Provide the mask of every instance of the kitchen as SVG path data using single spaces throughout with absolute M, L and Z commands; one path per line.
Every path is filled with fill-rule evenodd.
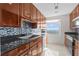
M 65 5 L 61 3 L 57 4 L 59 3 L 52 3 L 46 4 L 48 3 L 44 3 L 43 2 L 43 6 L 42 3 L 15 3 L 0 3 L 0 51 L 1 49 L 0 54 L 2 56 L 40 56 L 45 52 L 45 48 L 49 48 L 47 47 L 49 43 L 48 40 L 49 42 L 49 33 L 47 33 L 46 22 L 48 20 L 44 13 L 42 12 L 46 10 L 42 7 L 44 6 L 45 8 L 48 6 L 44 5 L 44 4 L 51 5 L 55 5 L 52 7 L 51 8 L 55 7 L 55 10 L 57 10 L 59 5 Z M 65 25 L 68 24 L 70 24 L 67 26 L 71 26 L 67 29 L 69 29 L 69 31 L 65 30 L 67 31 L 61 31 L 60 33 L 62 37 L 64 37 L 62 41 L 62 45 L 64 45 L 68 50 L 69 51 L 66 51 L 70 53 L 69 55 L 72 56 L 79 56 L 79 41 L 78 43 L 79 36 L 79 32 L 78 34 L 79 30 L 79 4 L 75 4 L 71 3 L 73 4 L 69 3 L 72 5 L 75 5 L 74 8 L 71 9 L 69 13 L 67 13 L 69 18 L 68 21 L 69 22 L 70 20 L 70 23 L 65 23 L 65 22 L 64 20 Z M 57 19 L 57 18 L 54 18 L 54 15 L 53 18 L 50 18 L 53 19 Z M 69 39 L 70 36 L 73 39 Z M 47 10 L 49 13 L 48 9 L 50 8 L 47 8 Z M 59 20 L 59 18 L 63 18 L 62 17 L 58 17 Z M 48 13 L 47 14 L 50 16 L 50 14 Z M 51 38 L 53 38 L 52 36 L 51 34 Z M 67 55 L 69 54 L 67 53 L 65 54 Z M 58 12 L 56 11 L 55 11 L 56 13 Z M 53 49 L 55 47 L 54 45 Z M 60 40 L 57 42 L 58 43 Z M 63 25 L 62 23 L 61 25 Z M 62 28 L 64 28 L 63 26 Z
M 0 42 L 1 46 L 0 44 L 1 48 L 1 55 L 6 56 L 14 56 L 18 55 L 18 56 L 22 55 L 20 56 L 25 55 L 31 55 L 29 56 L 33 55 L 31 56 L 36 55 L 40 55 L 40 54 L 42 51 L 42 41 L 41 32 L 38 31 L 37 34 L 34 34 L 32 33 L 36 31 L 34 30 L 32 32 L 32 28 L 33 29 L 37 28 L 37 24 L 39 24 L 39 30 L 43 28 L 42 25 L 43 24 L 45 24 L 45 18 L 41 12 L 31 3 L 22 4 L 18 3 L 9 4 L 7 3 L 3 3 L 5 4 L 0 4 L 0 13 L 1 11 L 0 16 L 1 14 L 0 19 L 0 34 L 1 40 L 0 38 L 1 44 Z M 33 12 L 30 11 L 32 10 Z M 41 17 L 41 21 L 40 19 Z

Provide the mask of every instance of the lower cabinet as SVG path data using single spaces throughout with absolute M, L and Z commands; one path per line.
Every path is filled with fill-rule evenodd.
M 37 48 L 38 48 L 37 45 L 38 44 L 34 45 L 34 46 L 30 48 L 29 55 L 32 56 L 36 56 L 38 51 Z
M 17 54 L 18 49 L 13 49 L 15 50 L 12 50 L 1 55 L 4 56 L 16 56 Z
M 41 54 L 43 50 L 42 47 L 42 41 L 41 37 L 38 38 L 26 44 L 24 44 L 18 47 L 17 48 L 2 54 L 0 55 L 5 56 L 37 56 Z
M 74 52 L 75 57 L 76 56 L 79 56 L 79 41 L 77 40 L 75 40 Z
M 29 48 L 29 44 L 25 44 L 19 47 L 18 48 L 18 54 L 16 55 L 21 56 L 29 54 L 28 53 Z

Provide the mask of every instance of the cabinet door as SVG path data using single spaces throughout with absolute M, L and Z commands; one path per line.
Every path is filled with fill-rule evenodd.
M 18 55 L 21 56 L 28 55 L 29 49 L 29 43 L 27 44 L 25 44 L 19 47 L 18 48 Z
M 79 5 L 78 3 L 77 10 L 77 16 L 79 16 Z
M 20 4 L 18 3 L 13 3 L 11 4 L 7 3 L 3 3 L 2 8 L 3 6 L 3 9 L 15 14 L 19 15 L 20 11 L 19 12 L 20 8 Z
M 79 42 L 76 40 L 75 39 L 75 43 L 74 54 L 75 56 L 79 56 Z
M 23 54 L 26 49 L 26 45 L 23 45 L 19 47 L 18 50 L 18 55 L 19 55 Z
M 20 25 L 20 18 L 18 18 L 18 15 L 12 13 L 5 10 L 2 10 L 2 15 L 1 13 L 2 19 L 0 19 L 0 26 L 7 27 L 19 27 Z
M 42 14 L 41 19 L 41 28 L 45 28 L 45 18 Z
M 16 49 L 3 53 L 2 56 L 17 56 L 18 51 L 17 48 Z
M 18 51 L 17 53 L 17 51 L 19 50 L 15 49 L 13 50 L 9 52 L 8 51 L 8 56 L 17 56 Z
M 37 56 L 37 52 L 38 52 L 37 48 L 37 44 L 35 45 L 34 46 L 30 48 L 29 55 L 32 56 Z
M 42 42 L 40 42 L 42 41 L 38 42 L 38 54 L 42 53 L 42 49 L 43 51 L 42 46 Z
M 30 4 L 30 3 L 22 3 L 22 17 L 29 20 L 31 19 L 31 14 L 30 7 L 31 9 Z
M 40 25 L 40 13 L 38 9 L 37 12 L 37 24 L 39 28 L 41 28 Z
M 41 15 L 40 11 L 38 11 L 37 15 L 38 19 L 37 17 L 38 21 L 39 28 L 41 28 Z
M 31 5 L 31 19 L 32 23 L 33 23 L 37 22 L 37 18 L 36 13 L 37 12 L 36 8 L 32 3 Z

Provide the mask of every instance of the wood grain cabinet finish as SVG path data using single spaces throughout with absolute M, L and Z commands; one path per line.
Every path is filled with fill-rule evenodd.
M 28 20 L 32 19 L 31 18 L 31 3 L 22 3 L 21 6 L 21 11 L 22 17 Z
M 77 10 L 77 16 L 79 16 L 79 5 L 78 3 Z
M 24 55 L 29 56 L 37 56 L 40 52 L 41 54 L 43 50 L 42 47 L 42 38 L 40 37 L 36 39 L 35 40 L 30 42 L 31 43 L 24 44 L 14 49 L 9 51 L 2 54 L 0 55 L 5 56 L 26 56 Z
M 79 17 L 79 3 L 75 8 L 70 14 L 70 26 L 71 30 L 73 26 L 72 20 L 76 18 L 77 17 Z
M 36 23 L 37 21 L 37 14 L 36 16 L 37 11 L 36 7 L 32 4 L 31 5 L 31 19 L 32 23 Z
M 19 27 L 20 25 L 20 19 L 18 17 L 18 15 L 17 15 L 5 10 L 1 10 L 1 17 L 0 22 L 0 26 L 5 27 Z
M 29 44 L 25 44 L 12 50 L 4 53 L 3 52 L 2 56 L 21 56 L 28 55 L 29 50 L 28 52 L 29 48 Z
M 74 52 L 75 57 L 76 56 L 79 56 L 79 41 L 75 40 Z
M 43 19 L 44 16 L 41 13 L 32 3 L 12 3 L 12 4 L 9 4 L 9 3 L 2 3 L 2 4 L 0 4 L 0 26 L 4 26 L 5 27 L 5 26 L 10 27 L 11 26 L 11 27 L 20 27 L 20 24 L 21 24 L 21 18 L 24 18 L 25 20 L 29 20 L 32 23 L 32 28 L 37 28 L 37 24 L 39 22 L 40 23 L 40 29 L 42 25 L 41 23 L 43 23 L 43 20 L 45 20 Z M 7 19 L 4 21 L 4 19 Z M 3 10 L 5 10 L 4 12 Z M 3 16 L 4 18 L 2 18 Z M 7 21 L 9 19 L 9 21 Z M 4 26 L 4 25 L 6 25 Z M 6 13 L 7 13 L 7 14 Z M 11 20 L 10 20 L 11 19 Z
M 20 14 L 20 4 L 18 3 L 13 3 L 11 4 L 7 3 L 3 3 L 2 7 L 3 9 L 15 14 L 18 15 Z
M 20 4 L 16 3 L 11 4 L 5 3 L 1 4 L 0 5 L 1 5 L 0 12 L 1 12 L 0 15 L 0 26 L 3 27 L 20 27 L 21 17 L 19 16 L 20 14 Z

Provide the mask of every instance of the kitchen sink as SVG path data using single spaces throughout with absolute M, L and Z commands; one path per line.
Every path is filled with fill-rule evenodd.
M 32 35 L 30 38 L 38 37 L 40 35 Z
M 40 35 L 28 35 L 30 36 L 26 36 L 18 37 L 21 39 L 27 39 L 37 37 Z

